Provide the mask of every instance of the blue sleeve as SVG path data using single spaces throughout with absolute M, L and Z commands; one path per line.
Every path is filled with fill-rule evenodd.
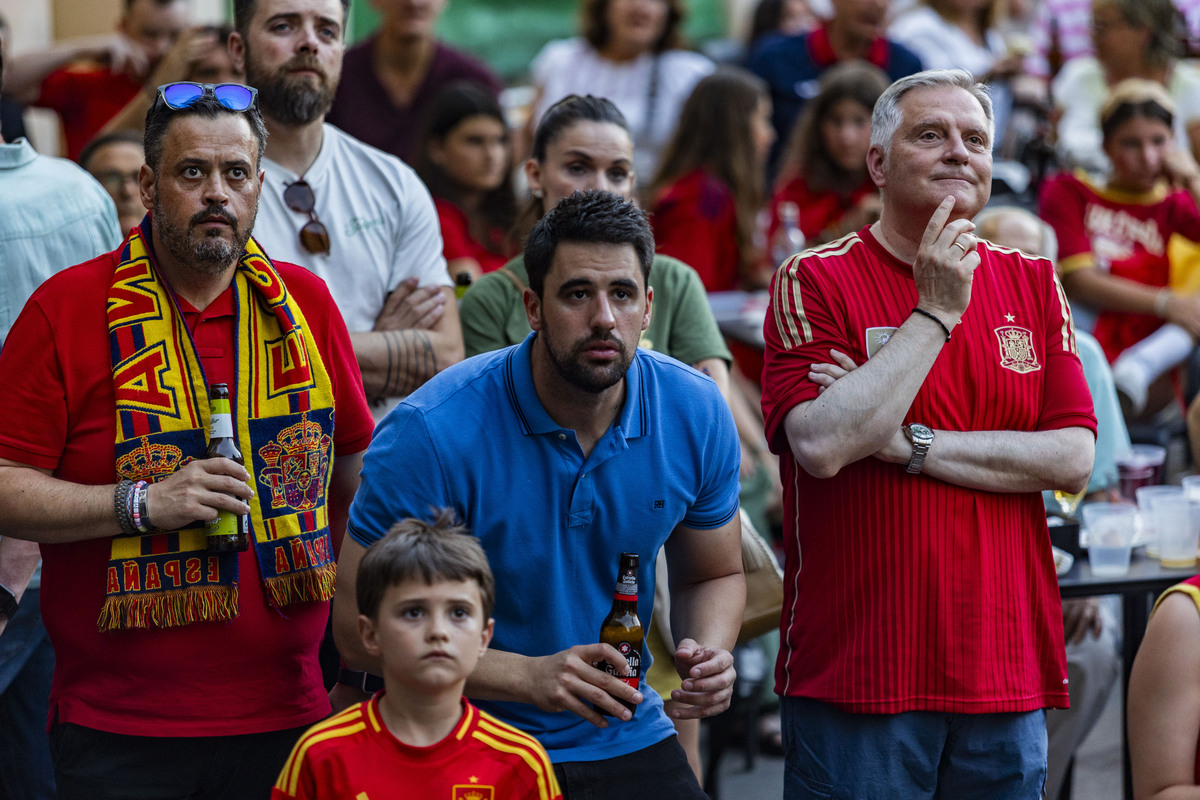
M 695 501 L 685 515 L 682 524 L 695 529 L 711 529 L 725 525 L 739 510 L 739 496 L 740 442 L 730 409 L 714 384 L 710 383 L 711 392 L 715 399 L 710 413 L 695 420 L 697 437 L 706 444 L 701 452 L 701 489 Z
M 437 510 L 451 505 L 441 463 L 422 414 L 411 406 L 402 402 L 381 422 L 365 455 L 359 486 L 351 506 L 347 533 L 365 548 L 384 536 L 397 521 L 410 517 L 431 520 Z M 463 509 L 456 508 L 459 517 L 463 519 Z

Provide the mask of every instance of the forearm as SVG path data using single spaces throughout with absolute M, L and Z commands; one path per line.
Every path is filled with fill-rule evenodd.
M 945 334 L 936 322 L 914 313 L 896 331 L 886 345 L 864 364 L 838 380 L 814 400 L 801 404 L 788 413 L 784 425 L 791 450 L 797 461 L 808 473 L 819 478 L 831 477 L 846 465 L 874 454 L 884 447 L 898 429 L 945 342 Z M 952 330 L 958 318 L 945 318 L 941 321 Z
M 125 106 L 100 129 L 98 135 L 124 130 L 130 130 L 140 132 L 144 131 L 145 117 L 155 99 L 148 94 L 146 88 L 136 94 Z
M 1063 277 L 1063 285 L 1071 300 L 1080 302 L 1094 309 L 1128 313 L 1159 315 L 1159 310 L 1156 306 L 1162 288 L 1148 285 L 1107 273 L 1094 268 L 1085 267 L 1068 273 Z
M 464 692 L 469 698 L 481 700 L 533 703 L 535 698 L 528 688 L 529 683 L 526 678 L 533 658 L 516 653 L 489 649 L 480 659 L 466 682 Z
M 410 394 L 444 368 L 461 359 L 461 344 L 455 349 L 447 337 L 431 330 L 408 329 L 392 331 L 378 331 L 351 333 L 351 341 L 362 375 L 365 393 L 369 398 L 400 397 Z
M 0 465 L 0 536 L 45 543 L 60 543 L 115 536 L 121 532 L 113 506 L 114 484 L 97 486 L 83 485 L 57 479 L 37 469 L 7 463 Z
M 671 628 L 673 637 L 676 642 L 689 638 L 703 646 L 732 651 L 736 643 L 744 612 L 746 588 L 744 576 L 740 570 L 736 573 L 690 585 L 672 586 L 671 599 Z
M 923 473 L 955 485 L 987 491 L 1011 493 L 1063 489 L 1073 493 L 1084 490 L 1090 477 L 1094 456 L 1094 435 L 1086 428 L 1075 427 L 1049 431 L 953 431 L 935 430 L 935 438 L 924 463 Z M 907 464 L 912 451 L 903 433 L 898 431 L 895 446 L 886 449 L 880 458 L 898 464 Z
M 40 546 L 35 542 L 26 541 L 5 536 L 0 539 L 0 584 L 12 592 L 18 601 L 21 599 L 40 560 Z
M 4 91 L 22 104 L 32 104 L 38 97 L 42 82 L 54 71 L 75 61 L 105 53 L 99 38 L 86 37 L 58 43 L 46 49 L 5 58 L 4 69 Z

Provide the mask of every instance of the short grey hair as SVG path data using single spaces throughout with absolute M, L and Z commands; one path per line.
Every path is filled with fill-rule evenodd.
M 898 80 L 890 85 L 878 99 L 872 112 L 870 144 L 881 148 L 887 154 L 894 136 L 901 124 L 903 117 L 900 102 L 904 95 L 915 89 L 950 87 L 957 87 L 966 90 L 980 103 L 988 123 L 989 138 L 988 147 L 990 153 L 995 141 L 995 125 L 993 105 L 987 87 L 977 81 L 963 69 L 936 69 L 923 71 Z
M 1017 216 L 1033 223 L 1039 229 L 1041 241 L 1041 252 L 1031 253 L 1027 255 L 1041 256 L 1057 264 L 1058 244 L 1056 233 L 1051 225 L 1025 208 L 1013 205 L 995 205 L 986 207 L 975 216 L 974 221 L 977 227 L 975 232 L 978 237 L 992 241 L 996 230 L 1004 218 L 1011 216 Z

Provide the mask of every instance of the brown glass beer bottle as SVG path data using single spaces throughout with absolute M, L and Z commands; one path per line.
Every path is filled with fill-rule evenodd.
M 210 395 L 210 432 L 206 458 L 224 457 L 244 466 L 244 459 L 237 445 L 234 431 L 227 383 L 212 384 Z M 210 551 L 226 552 L 243 551 L 248 548 L 248 515 L 221 510 L 217 519 L 207 523 L 207 546 Z
M 613 664 L 602 661 L 597 667 L 619 678 L 636 690 L 639 686 L 644 639 L 644 631 L 637 612 L 638 572 L 639 555 L 635 553 L 621 553 L 619 569 L 612 607 L 601 627 L 599 641 L 613 646 L 626 658 L 629 668 L 628 676 L 621 674 Z M 636 705 L 619 699 L 633 714 L 636 710 Z M 606 716 L 614 715 L 595 705 L 595 710 Z

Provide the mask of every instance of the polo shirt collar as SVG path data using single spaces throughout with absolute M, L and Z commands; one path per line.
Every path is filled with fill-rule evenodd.
M 566 429 L 553 420 L 540 401 L 533 383 L 531 355 L 537 332 L 531 332 L 524 341 L 510 350 L 507 367 L 508 375 L 509 393 L 526 435 L 535 435 L 556 433 Z M 646 434 L 648 421 L 645 385 L 642 373 L 644 355 L 639 347 L 626 374 L 626 395 L 624 404 L 614 427 L 623 438 L 635 438 Z
M 828 25 L 823 25 L 812 32 L 808 39 L 811 56 L 815 64 L 823 69 L 836 64 L 838 60 L 830 41 Z M 888 62 L 888 41 L 882 37 L 878 37 L 871 44 L 867 54 L 866 60 L 873 65 L 885 70 Z
M 26 138 L 20 138 L 15 141 L 0 145 L 0 169 L 12 169 L 24 166 L 32 161 L 37 157 L 37 153 Z

